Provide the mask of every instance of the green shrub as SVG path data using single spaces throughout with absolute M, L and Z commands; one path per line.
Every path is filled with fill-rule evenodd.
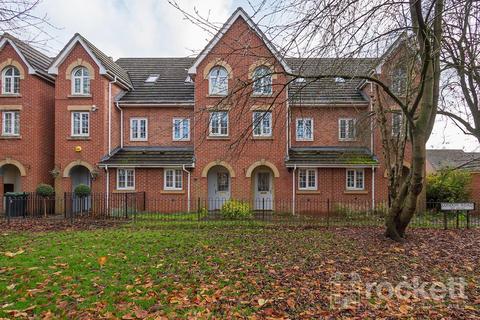
M 45 184 L 42 183 L 37 186 L 36 191 L 37 194 L 42 197 L 49 197 L 54 195 L 54 189 L 51 185 Z
M 90 195 L 91 193 L 91 189 L 88 185 L 82 184 L 80 184 L 76 186 L 74 190 L 74 194 L 79 197 L 86 197 Z
M 224 204 L 221 209 L 221 213 L 225 218 L 234 219 L 239 219 L 250 218 L 253 216 L 252 212 L 248 203 L 236 200 L 230 200 Z
M 470 196 L 469 192 L 469 188 L 471 181 L 471 173 L 464 170 L 458 170 L 448 168 L 437 171 L 436 173 L 427 176 L 427 183 L 426 194 L 428 202 L 454 202 L 469 201 Z

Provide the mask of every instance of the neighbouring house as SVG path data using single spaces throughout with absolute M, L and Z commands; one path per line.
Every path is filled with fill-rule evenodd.
M 477 206 L 480 205 L 480 152 L 466 152 L 460 149 L 427 149 L 427 154 L 426 171 L 428 175 L 436 172 L 439 170 L 447 168 L 466 170 L 470 172 L 472 180 L 471 182 L 470 191 L 471 200 L 477 204 Z
M 329 59 L 325 58 L 284 58 L 242 8 L 238 8 L 198 56 L 183 58 L 121 58 L 115 61 L 82 36 L 76 33 L 56 57 L 49 58 L 19 40 L 4 34 L 0 43 L 1 86 L 0 107 L 2 114 L 0 149 L 0 196 L 7 191 L 33 191 L 39 182 L 54 183 L 57 195 L 70 192 L 80 183 L 90 185 L 93 191 L 108 196 L 120 193 L 145 192 L 147 207 L 161 201 L 168 201 L 174 210 L 188 210 L 201 198 L 209 209 L 217 209 L 229 198 L 250 200 L 255 209 L 288 210 L 307 210 L 309 203 L 326 200 L 363 202 L 369 209 L 387 201 L 387 185 L 380 134 L 366 115 L 372 110 L 374 84 L 358 78 L 313 79 L 308 76 L 334 72 L 351 76 L 376 73 L 386 78 L 395 73 L 395 46 L 382 58 Z M 399 118 L 392 116 L 392 136 L 399 130 Z M 294 80 L 289 73 L 301 75 Z M 392 84 L 399 80 L 392 76 Z

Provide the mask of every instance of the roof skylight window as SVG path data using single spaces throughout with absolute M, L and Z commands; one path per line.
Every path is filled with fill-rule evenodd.
M 146 80 L 144 81 L 147 83 L 153 83 L 157 81 L 159 77 L 159 75 L 157 74 L 150 74 Z
M 336 77 L 335 80 L 336 83 L 345 83 L 346 79 L 345 81 L 345 78 L 341 77 Z

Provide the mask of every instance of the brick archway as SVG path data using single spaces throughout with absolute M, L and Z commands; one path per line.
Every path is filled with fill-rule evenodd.
M 206 178 L 208 174 L 208 171 L 215 166 L 222 166 L 226 168 L 229 172 L 231 178 L 233 178 L 236 176 L 233 167 L 226 162 L 224 161 L 216 160 L 218 161 L 213 161 L 209 163 L 203 168 L 202 172 L 201 177 Z
M 271 169 L 273 173 L 275 178 L 281 177 L 279 171 L 276 166 L 272 163 L 268 161 L 262 159 L 262 160 L 254 162 L 247 170 L 246 173 L 246 177 L 249 178 L 251 177 L 254 170 L 258 167 L 263 166 L 267 167 Z
M 26 170 L 24 166 L 18 161 L 13 159 L 8 159 L 7 157 L 7 159 L 0 161 L 0 168 L 4 166 L 5 165 L 9 164 L 14 166 L 17 167 L 20 173 L 20 176 L 26 176 Z
M 87 168 L 90 172 L 91 174 L 94 170 L 94 167 L 90 164 L 87 162 L 80 160 L 75 160 L 77 161 L 73 161 L 66 166 L 63 171 L 63 177 L 66 178 L 70 177 L 70 171 L 73 167 L 78 166 L 83 166 Z

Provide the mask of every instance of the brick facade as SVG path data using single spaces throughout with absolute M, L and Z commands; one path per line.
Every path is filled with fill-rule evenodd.
M 339 137 L 339 118 L 363 119 L 371 107 L 369 101 L 339 105 L 316 105 L 289 104 L 286 87 L 289 78 L 285 74 L 285 65 L 244 17 L 240 17 L 231 23 L 220 38 L 208 49 L 196 67 L 196 73 L 189 75 L 194 83 L 194 103 L 139 103 L 134 106 L 122 102 L 122 95 L 132 90 L 119 82 L 115 74 L 102 71 L 105 63 L 95 57 L 96 52 L 85 47 L 81 41 L 74 42 L 68 51 L 62 51 L 63 59 L 56 58 L 55 85 L 28 73 L 21 81 L 21 96 L 13 98 L 0 96 L 1 105 L 21 105 L 21 139 L 1 139 L 0 160 L 15 159 L 26 168 L 27 173 L 22 179 L 22 191 L 32 191 L 39 182 L 54 183 L 57 194 L 72 191 L 72 170 L 79 166 L 88 170 L 93 192 L 119 193 L 136 191 L 146 193 L 147 210 L 168 211 L 166 206 L 158 207 L 156 201 L 188 203 L 188 196 L 193 207 L 198 198 L 209 199 L 209 173 L 216 168 L 228 172 L 230 198 L 251 200 L 256 198 L 255 181 L 258 172 L 268 172 L 272 180 L 271 186 L 273 203 L 272 209 L 280 209 L 295 199 L 297 209 L 307 211 L 306 204 L 310 201 L 363 201 L 370 207 L 386 200 L 387 196 L 380 137 L 377 128 L 371 133 L 369 120 L 360 125 L 363 129 L 354 141 L 342 141 Z M 316 190 L 298 190 L 298 168 L 287 167 L 285 163 L 291 148 L 325 147 L 365 147 L 380 161 L 376 166 L 357 166 L 364 171 L 364 188 L 360 190 L 346 190 L 346 170 L 357 167 L 351 164 L 344 167 L 314 166 L 317 177 Z M 178 166 L 182 171 L 182 190 L 165 190 L 165 171 L 170 165 L 151 167 L 128 162 L 124 166 L 135 170 L 135 188 L 127 191 L 117 190 L 117 166 L 102 164 L 103 159 L 121 149 L 159 147 L 193 147 L 194 161 L 193 167 Z M 211 68 L 222 65 L 228 72 L 229 97 L 209 95 L 209 74 Z M 255 96 L 252 91 L 253 72 L 257 66 L 267 66 L 272 72 L 272 95 Z M 267 111 L 272 113 L 272 135 L 267 137 L 255 137 L 252 133 L 253 111 Z M 72 94 L 72 70 L 83 65 L 90 73 L 90 94 L 82 96 Z M 209 118 L 212 111 L 228 111 L 228 135 L 223 137 L 209 136 Z M 85 137 L 72 137 L 72 114 L 76 111 L 89 112 L 89 135 Z M 172 120 L 177 117 L 190 119 L 190 139 L 186 141 L 174 141 L 172 137 Z M 144 141 L 131 141 L 130 136 L 130 122 L 132 118 L 148 118 L 148 139 Z M 296 118 L 313 118 L 313 141 L 300 141 L 296 139 Z M 7 45 L 0 51 L 0 63 L 7 59 L 14 59 L 22 65 L 22 59 Z M 364 91 L 369 97 L 369 85 Z

